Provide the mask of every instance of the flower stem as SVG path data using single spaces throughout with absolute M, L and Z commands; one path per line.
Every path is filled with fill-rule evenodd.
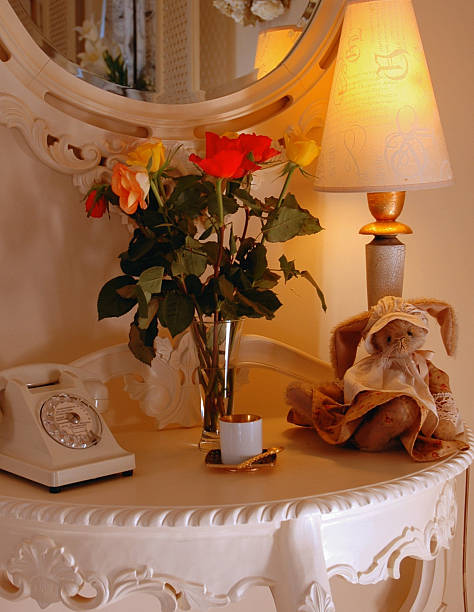
M 250 212 L 248 208 L 249 207 L 245 207 L 245 221 L 240 242 L 242 244 L 244 240 L 245 240 L 249 222 Z
M 166 195 L 162 180 L 160 174 L 157 179 L 157 180 L 159 191 L 163 199 L 166 199 Z
M 223 206 L 222 187 L 223 177 L 218 177 L 215 185 L 218 207 L 219 223 L 219 227 L 222 227 L 224 224 L 224 213 Z
M 298 166 L 296 165 L 289 165 L 289 166 L 286 178 L 279 197 L 277 204 L 275 209 L 278 210 L 282 202 L 285 195 L 292 175 L 294 171 Z
M 156 184 L 154 179 L 150 179 L 150 185 L 160 208 L 163 209 L 164 207 L 163 201 L 160 195 Z

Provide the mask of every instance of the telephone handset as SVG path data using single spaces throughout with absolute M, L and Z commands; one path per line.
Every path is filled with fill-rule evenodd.
M 0 372 L 0 469 L 4 470 L 48 486 L 51 492 L 58 492 L 61 486 L 117 473 L 131 475 L 135 466 L 135 456 L 118 445 L 100 413 L 106 408 L 108 398 L 107 387 L 79 368 L 62 364 L 46 363 L 19 366 Z

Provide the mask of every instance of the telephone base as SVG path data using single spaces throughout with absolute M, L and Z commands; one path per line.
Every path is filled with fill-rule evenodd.
M 124 453 L 117 456 L 59 469 L 50 469 L 29 463 L 21 459 L 0 452 L 0 469 L 14 474 L 44 485 L 52 489 L 57 489 L 64 485 L 86 481 L 114 474 L 125 473 L 132 475 L 135 465 L 135 454 L 122 451 Z
M 49 488 L 49 492 L 53 494 L 55 494 L 60 493 L 63 489 L 63 488 L 69 486 L 67 485 L 62 485 L 64 486 L 50 487 Z M 116 476 L 129 477 L 133 475 L 134 470 L 129 470 L 125 471 L 120 474 L 113 474 Z M 87 480 L 79 483 L 71 483 L 71 485 L 80 485 L 90 481 Z M 100 478 L 107 478 L 107 475 L 102 477 Z

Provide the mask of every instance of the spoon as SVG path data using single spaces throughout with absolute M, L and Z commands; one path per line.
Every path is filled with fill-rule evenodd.
M 247 459 L 235 466 L 239 469 L 243 469 L 249 467 L 256 462 L 270 455 L 278 454 L 285 449 L 282 447 L 274 447 L 270 448 L 263 452 Z

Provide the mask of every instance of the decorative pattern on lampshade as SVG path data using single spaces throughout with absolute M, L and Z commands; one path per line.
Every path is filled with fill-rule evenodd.
M 382 192 L 439 187 L 451 184 L 452 174 L 437 107 L 411 0 L 371 0 L 350 3 L 346 9 L 322 141 L 322 149 L 316 173 L 315 188 L 321 191 L 347 191 Z

